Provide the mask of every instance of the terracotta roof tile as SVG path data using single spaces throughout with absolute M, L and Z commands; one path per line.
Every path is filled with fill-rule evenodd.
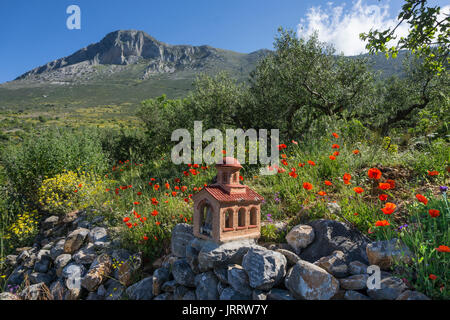
M 204 191 L 205 190 L 218 201 L 226 202 L 245 201 L 262 201 L 264 198 L 260 195 L 251 189 L 247 186 L 245 186 L 246 192 L 238 194 L 230 194 L 223 189 L 218 185 L 212 185 L 210 186 L 204 187 Z

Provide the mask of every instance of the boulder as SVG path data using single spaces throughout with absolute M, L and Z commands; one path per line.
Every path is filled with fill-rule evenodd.
M 191 268 L 187 262 L 186 259 L 179 259 L 173 263 L 172 269 L 172 273 L 174 278 L 178 284 L 188 287 L 195 287 L 195 275 Z
M 359 292 L 351 290 L 349 290 L 345 292 L 344 297 L 345 300 L 371 300 L 369 297 Z
M 262 291 L 263 290 L 254 289 L 252 295 L 252 300 L 267 300 L 268 298 L 268 292 Z
M 340 278 L 344 277 L 348 275 L 348 268 L 346 262 L 345 256 L 343 252 L 336 250 L 331 255 L 318 259 L 314 264 L 324 269 L 335 277 Z
M 286 240 L 289 245 L 298 253 L 300 253 L 301 249 L 305 248 L 313 242 L 315 235 L 313 228 L 311 226 L 307 225 L 300 224 L 292 228 L 286 236 Z
M 315 300 L 329 300 L 339 291 L 339 281 L 323 269 L 313 264 L 306 261 L 300 260 L 290 269 L 285 279 L 285 285 L 296 299 Z
M 89 291 L 92 292 L 98 289 L 98 288 L 106 279 L 111 273 L 112 269 L 112 259 L 108 254 L 104 253 L 95 259 L 86 275 L 85 275 L 81 281 L 81 286 L 82 286 Z
M 298 255 L 291 251 L 286 249 L 276 249 L 275 251 L 280 253 L 284 255 L 287 261 L 287 267 L 291 267 L 292 266 L 300 260 L 300 258 Z
M 172 229 L 171 240 L 171 249 L 173 254 L 178 257 L 185 257 L 186 253 L 186 246 L 194 239 L 193 230 L 193 226 L 188 224 L 178 224 Z
M 54 278 L 55 274 L 53 273 L 42 273 L 34 272 L 30 274 L 28 278 L 31 284 L 45 283 L 48 287 L 51 284 Z
M 228 278 L 227 280 L 228 274 L 228 268 L 226 267 L 216 267 L 213 269 L 214 273 L 220 282 L 226 285 L 228 284 Z
M 418 292 L 419 291 L 406 290 L 395 299 L 398 300 L 431 300 L 431 299 L 422 293 Z
M 91 264 L 97 256 L 95 251 L 94 246 L 92 243 L 88 243 L 85 247 L 82 248 L 72 256 L 72 257 L 76 263 L 81 264 Z
M 105 300 L 118 300 L 122 299 L 122 297 L 125 291 L 125 287 L 118 281 L 114 279 L 109 279 L 105 285 L 106 291 L 105 296 Z
M 394 300 L 398 298 L 400 294 L 407 290 L 407 286 L 402 279 L 395 277 L 388 277 L 381 280 L 380 285 L 381 289 L 367 289 L 367 293 L 372 299 L 379 300 Z
M 267 300 L 295 300 L 295 299 L 288 290 L 278 289 L 279 288 L 274 288 L 270 290 L 267 296 Z
M 219 281 L 215 275 L 212 271 L 209 271 L 204 273 L 198 274 L 195 278 L 195 283 L 196 287 L 195 291 L 196 299 L 199 300 L 219 300 L 219 295 L 217 290 L 217 286 Z
M 168 281 L 169 281 L 170 277 L 170 270 L 166 268 L 160 268 L 155 270 L 153 274 L 152 287 L 152 292 L 155 297 L 161 293 L 162 285 Z
M 219 281 L 217 287 L 217 289 L 219 296 L 221 295 L 224 289 L 228 287 L 227 285 Z
M 49 229 L 53 228 L 57 225 L 59 221 L 59 217 L 54 215 L 45 219 L 42 223 L 42 228 L 45 229 Z
M 56 270 L 56 273 L 58 277 L 61 277 L 62 275 L 63 268 L 72 260 L 72 256 L 69 254 L 60 254 L 54 261 L 55 266 Z
M 367 281 L 369 276 L 366 274 L 360 274 L 358 275 L 353 275 L 346 278 L 339 279 L 340 287 L 346 290 L 362 290 L 367 288 Z
M 222 292 L 219 299 L 222 300 L 251 300 L 251 295 L 244 295 L 236 291 L 232 288 L 230 287 L 226 287 Z
M 20 298 L 24 300 L 48 300 L 52 297 L 49 297 L 47 293 L 48 289 L 44 283 L 37 283 L 39 284 L 34 284 L 26 287 L 22 290 L 20 294 Z
M 107 231 L 105 228 L 101 227 L 95 227 L 90 231 L 89 236 L 89 241 L 93 244 L 95 248 L 103 248 L 105 247 L 109 244 Z
M 164 301 L 173 300 L 173 295 L 170 293 L 163 293 L 159 295 L 154 298 L 153 300 L 160 300 Z
M 362 274 L 367 274 L 367 270 L 368 266 L 365 264 L 359 261 L 351 261 L 348 266 L 349 272 L 351 275 Z
M 191 290 L 190 290 L 183 296 L 182 300 L 197 300 L 196 294 L 195 291 Z
M 71 254 L 78 250 L 83 244 L 87 237 L 89 233 L 89 230 L 84 228 L 78 228 L 70 233 L 66 239 L 64 246 L 64 251 L 65 253 L 69 253 Z
M 366 250 L 369 262 L 372 265 L 377 265 L 384 270 L 388 270 L 392 267 L 395 262 L 401 262 L 409 264 L 411 261 L 411 252 L 408 247 L 396 238 L 392 238 L 394 239 L 389 240 L 373 242 L 367 245 Z
M 50 250 L 50 255 L 53 260 L 54 260 L 59 256 L 62 254 L 64 254 L 64 251 L 65 239 L 61 239 L 55 243 Z
M 258 247 L 253 239 L 248 239 L 244 240 L 227 242 L 223 244 L 218 244 L 214 242 L 205 242 L 200 251 L 198 257 L 198 262 L 199 270 L 203 272 L 216 267 L 225 266 L 231 264 L 241 264 L 243 257 L 248 251 L 251 247 Z
M 262 290 L 269 290 L 281 282 L 286 273 L 287 260 L 284 255 L 278 252 L 257 247 L 255 248 L 250 248 L 243 258 L 242 265 L 248 276 L 250 287 Z
M 65 295 L 66 288 L 65 287 L 64 282 L 59 279 L 51 284 L 49 288 L 50 292 L 52 296 L 52 300 L 63 300 Z
M 130 299 L 135 300 L 150 300 L 154 297 L 153 292 L 153 286 L 154 282 L 152 277 L 148 277 L 132 285 L 126 289 L 126 293 Z
M 124 286 L 128 286 L 132 284 L 137 272 L 142 264 L 142 257 L 140 253 L 134 254 L 129 256 L 126 260 L 120 263 L 118 267 L 114 272 L 115 276 Z
M 342 251 L 346 255 L 347 262 L 357 260 L 367 263 L 367 256 L 366 252 L 367 240 L 358 230 L 351 228 L 347 225 L 341 222 L 332 220 L 319 219 L 308 224 L 313 227 L 315 235 L 315 241 L 301 252 L 300 257 L 302 259 L 312 263 L 316 261 L 322 257 L 331 255 L 336 250 Z
M 252 289 L 249 284 L 249 281 L 248 276 L 246 272 L 241 266 L 236 264 L 237 265 L 230 265 L 228 268 L 228 276 L 227 274 L 228 281 L 231 287 L 236 291 L 245 296 L 251 296 L 252 294 Z
M 4 292 L 0 293 L 0 301 L 13 300 L 21 300 L 20 297 L 12 293 L 7 292 Z
M 178 285 L 176 281 L 175 280 L 171 280 L 166 282 L 161 285 L 161 288 L 163 291 L 173 293 Z
M 32 271 L 28 269 L 21 265 L 19 265 L 12 271 L 7 280 L 7 284 L 14 285 L 20 285 L 24 280 L 26 275 L 27 277 L 31 272 Z

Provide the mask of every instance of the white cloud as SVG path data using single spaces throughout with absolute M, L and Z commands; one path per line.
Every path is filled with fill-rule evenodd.
M 371 29 L 383 30 L 389 27 L 395 26 L 398 22 L 397 18 L 398 14 L 392 15 L 389 10 L 389 4 L 379 5 L 369 5 L 360 0 L 352 3 L 352 7 L 346 10 L 345 5 L 335 5 L 329 1 L 324 9 L 320 6 L 311 7 L 308 11 L 305 18 L 301 19 L 297 29 L 298 36 L 304 38 L 310 37 L 314 31 L 318 32 L 319 40 L 325 42 L 332 43 L 336 49 L 338 53 L 342 52 L 346 55 L 356 55 L 366 52 L 365 44 L 359 37 L 360 33 L 367 32 Z M 397 39 L 408 34 L 408 26 L 404 23 L 399 26 L 396 33 Z

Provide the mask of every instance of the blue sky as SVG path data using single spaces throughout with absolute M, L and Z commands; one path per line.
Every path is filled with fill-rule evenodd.
M 356 34 L 351 34 L 351 29 L 364 28 L 373 21 L 380 20 L 382 24 L 395 17 L 401 7 L 402 1 L 384 0 L 333 1 L 267 0 L 127 0 L 42 0 L 38 1 L 22 0 L 0 0 L 0 83 L 11 80 L 29 70 L 58 58 L 64 57 L 92 43 L 100 41 L 107 33 L 121 29 L 135 29 L 144 31 L 161 41 L 172 44 L 210 45 L 215 47 L 248 53 L 263 48 L 272 48 L 273 40 L 279 26 L 302 31 L 304 35 L 310 34 L 313 29 L 319 29 L 322 39 L 332 42 L 345 51 L 351 47 L 346 54 L 352 54 L 361 49 L 357 39 L 347 43 Z M 66 8 L 73 3 L 81 8 L 81 30 L 68 30 L 66 26 Z M 384 8 L 383 13 L 368 11 L 373 5 Z M 444 4 L 448 1 L 432 1 Z

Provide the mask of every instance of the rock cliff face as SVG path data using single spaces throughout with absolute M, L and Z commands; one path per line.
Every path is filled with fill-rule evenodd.
M 65 80 L 60 78 L 66 78 L 85 75 L 96 71 L 95 66 L 106 65 L 112 65 L 125 66 L 140 63 L 147 64 L 143 77 L 144 78 L 156 73 L 172 73 L 178 70 L 193 69 L 201 68 L 208 59 L 218 59 L 220 50 L 207 46 L 171 45 L 159 41 L 142 31 L 128 30 L 124 31 L 116 31 L 108 34 L 99 42 L 88 46 L 67 57 L 56 60 L 34 69 L 18 77 L 16 80 L 30 79 L 57 80 Z

